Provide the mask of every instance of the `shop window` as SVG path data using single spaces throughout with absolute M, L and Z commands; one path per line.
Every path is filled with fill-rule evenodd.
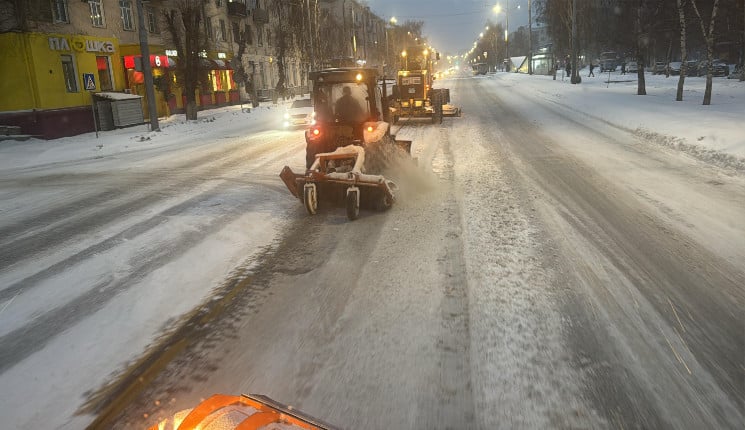
M 90 11 L 91 22 L 94 27 L 105 27 L 105 18 L 103 9 L 102 0 L 88 0 Z
M 133 16 L 132 9 L 132 2 L 129 0 L 119 0 L 119 4 L 121 12 L 121 17 L 124 30 L 134 30 Z
M 223 41 L 227 41 L 226 26 L 226 24 L 224 20 L 220 19 L 219 21 L 220 33 L 219 40 Z
M 52 7 L 53 19 L 55 23 L 69 23 L 68 11 L 67 6 L 67 0 L 52 0 Z
M 67 92 L 72 92 L 70 93 L 78 92 L 77 75 L 74 64 L 72 55 L 61 55 L 62 68 Z
M 147 21 L 148 31 L 155 34 L 159 33 L 158 20 L 158 15 L 157 10 L 151 7 L 147 7 L 146 11 L 147 15 Z
M 98 77 L 101 91 L 113 91 L 113 84 L 112 80 L 110 60 L 108 56 L 97 56 L 96 61 L 98 73 Z

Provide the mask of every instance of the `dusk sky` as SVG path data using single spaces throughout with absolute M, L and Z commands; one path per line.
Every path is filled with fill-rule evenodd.
M 495 14 L 492 9 L 498 2 L 505 9 L 508 3 L 510 11 L 509 20 L 510 32 L 514 31 L 520 26 L 528 24 L 527 0 L 411 0 L 407 1 L 393 0 L 368 0 L 367 2 L 375 14 L 387 20 L 394 15 L 400 24 L 407 20 L 417 20 L 425 22 L 424 33 L 434 47 L 442 52 L 454 54 L 463 52 L 471 48 L 473 43 L 483 29 L 487 19 L 496 20 L 504 25 L 505 21 L 505 13 Z

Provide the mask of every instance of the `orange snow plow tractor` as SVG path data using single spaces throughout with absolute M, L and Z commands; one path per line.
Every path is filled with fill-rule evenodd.
M 396 184 L 382 176 L 383 171 L 392 167 L 403 159 L 411 159 L 411 140 L 396 140 L 390 131 L 390 125 L 385 119 L 388 112 L 385 79 L 382 86 L 378 86 L 378 73 L 376 69 L 366 68 L 330 68 L 309 73 L 309 79 L 313 85 L 312 94 L 316 123 L 305 132 L 306 148 L 306 171 L 301 173 L 294 173 L 289 166 L 285 166 L 280 175 L 291 194 L 301 200 L 310 215 L 315 214 L 320 206 L 345 206 L 348 220 L 358 219 L 360 208 L 383 210 L 390 208 L 395 200 Z
M 277 402 L 265 396 L 252 394 L 238 396 L 217 394 L 207 399 L 192 409 L 179 412 L 174 418 L 162 421 L 156 425 L 152 426 L 149 430 L 254 430 L 263 429 L 267 430 L 290 429 L 319 430 L 333 430 L 337 428 L 296 410 L 289 406 Z

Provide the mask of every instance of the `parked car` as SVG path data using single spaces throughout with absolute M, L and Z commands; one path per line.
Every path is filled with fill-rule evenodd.
M 681 70 L 682 62 L 670 62 L 668 66 L 670 71 L 671 76 L 672 75 L 680 75 Z
M 712 62 L 712 76 L 729 76 L 729 69 L 728 65 L 724 62 L 718 59 L 714 59 Z M 698 65 L 698 76 L 706 76 L 708 72 L 708 61 L 702 60 Z
M 615 71 L 618 65 L 618 58 L 617 53 L 612 51 L 602 52 L 599 59 L 600 72 L 611 71 Z
M 291 105 L 284 114 L 283 123 L 283 128 L 296 127 L 307 127 L 313 125 L 315 122 L 315 114 L 312 102 L 310 98 L 304 98 L 295 100 L 294 100 Z
M 698 60 L 690 60 L 686 61 L 686 76 L 697 76 L 698 74 Z
M 667 65 L 665 62 L 655 62 L 655 63 L 652 69 L 652 73 L 653 75 L 662 74 L 666 73 Z
M 637 61 L 628 61 L 626 65 L 626 72 L 629 73 L 637 73 L 638 71 L 638 65 Z
M 728 76 L 728 79 L 740 79 L 740 76 L 743 72 L 742 67 L 739 65 L 729 64 L 730 72 Z

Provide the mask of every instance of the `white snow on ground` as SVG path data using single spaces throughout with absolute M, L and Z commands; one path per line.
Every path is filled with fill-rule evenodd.
M 637 96 L 637 79 L 635 74 L 622 75 L 618 72 L 600 74 L 587 78 L 588 70 L 583 68 L 580 72 L 582 84 L 573 85 L 559 75 L 555 81 L 549 76 L 502 73 L 498 75 L 500 82 L 520 86 L 520 93 L 530 92 L 542 98 L 545 102 L 559 105 L 570 111 L 591 116 L 635 132 L 642 136 L 655 139 L 661 145 L 672 146 L 713 162 L 722 163 L 723 155 L 735 156 L 740 160 L 729 160 L 725 165 L 734 164 L 745 171 L 745 85 L 735 79 L 713 78 L 712 103 L 707 106 L 702 105 L 705 85 L 705 77 L 686 77 L 682 102 L 675 102 L 678 76 L 670 76 L 645 74 L 646 96 Z
M 210 178 L 177 197 L 166 198 L 92 234 L 76 238 L 60 247 L 48 250 L 36 258 L 33 265 L 23 264 L 0 268 L 0 290 L 148 220 L 155 219 L 159 226 L 132 237 L 122 236 L 115 245 L 77 263 L 55 276 L 44 280 L 0 303 L 0 337 L 29 324 L 47 312 L 60 309 L 94 289 L 100 294 L 131 275 L 134 264 L 147 264 L 142 258 L 175 252 L 176 257 L 150 272 L 131 288 L 108 294 L 117 296 L 51 340 L 24 360 L 0 374 L 0 390 L 4 395 L 0 407 L 3 428 L 83 428 L 91 421 L 91 416 L 74 416 L 88 392 L 100 388 L 101 384 L 134 360 L 174 322 L 211 296 L 217 280 L 225 279 L 237 266 L 249 269 L 253 257 L 277 240 L 285 221 L 276 214 L 286 209 L 287 202 L 267 203 L 265 193 L 250 186 L 232 184 L 233 192 L 226 193 L 225 180 L 241 178 Z M 212 146 L 253 136 L 253 144 L 287 135 L 277 130 L 283 106 L 246 113 L 236 106 L 201 112 L 197 122 L 185 122 L 181 114 L 161 122 L 162 132 L 152 133 L 143 126 L 101 132 L 98 139 L 93 133 L 49 141 L 0 142 L 0 178 L 10 182 L 30 173 L 61 176 L 60 183 L 51 190 L 25 194 L 10 185 L 0 197 L 0 226 L 20 222 L 31 213 L 48 211 L 68 200 L 76 200 L 92 190 L 65 185 L 64 174 L 100 174 L 105 181 L 110 171 L 125 168 L 136 178 L 136 168 L 166 158 L 171 162 L 187 158 L 186 153 L 210 151 Z M 241 214 L 194 244 L 190 244 L 182 255 L 175 247 L 173 239 L 207 231 L 227 213 Z M 174 216 L 168 215 L 168 210 L 196 196 L 208 196 L 205 200 Z M 263 160 L 246 160 L 246 168 Z
M 21 363 L 0 375 L 0 389 L 5 399 L 0 405 L 4 428 L 81 428 L 89 417 L 71 417 L 83 397 L 129 360 L 135 359 L 169 321 L 185 313 L 209 294 L 203 283 L 241 263 L 232 257 L 237 249 L 257 252 L 279 235 L 283 221 L 268 211 L 259 210 L 245 214 L 177 259 L 150 274 L 139 284 L 56 338 Z M 544 76 L 500 75 L 500 86 L 507 82 L 533 90 L 547 101 L 628 129 L 717 163 L 722 154 L 745 158 L 745 85 L 734 80 L 715 79 L 712 106 L 702 106 L 704 78 L 686 78 L 685 102 L 674 102 L 676 79 L 647 75 L 647 96 L 637 96 L 634 76 L 613 74 L 610 79 L 625 81 L 606 83 L 607 74 L 589 78 L 583 70 L 583 84 L 573 85 Z M 195 148 L 206 140 L 241 136 L 259 129 L 273 129 L 280 120 L 279 109 L 262 109 L 246 115 L 236 106 L 201 112 L 198 122 L 184 122 L 181 114 L 161 123 L 162 133 L 148 132 L 145 126 L 102 132 L 97 139 L 94 133 L 50 141 L 0 142 L 0 176 L 10 177 L 17 168 L 52 168 L 58 162 L 61 169 L 99 173 L 117 163 L 117 157 L 126 153 L 136 154 L 180 157 L 178 149 Z M 533 231 L 526 227 L 526 215 L 517 210 L 509 187 L 493 182 L 492 187 L 504 187 L 504 196 L 500 203 L 516 211 L 512 220 L 518 224 L 498 226 L 508 218 L 494 220 L 497 224 L 465 224 L 469 237 L 492 237 L 491 229 L 506 229 L 509 235 L 497 234 L 494 251 L 511 250 L 509 259 L 496 261 L 492 252 L 482 252 L 475 241 L 468 250 L 474 259 L 470 266 L 472 282 L 495 289 L 483 292 L 490 301 L 509 301 L 511 293 L 521 299 L 499 315 L 484 315 L 485 304 L 473 303 L 475 314 L 491 319 L 471 322 L 491 351 L 523 351 L 525 360 L 547 360 L 545 353 L 556 346 L 557 339 L 544 338 L 546 348 L 524 344 L 522 336 L 541 336 L 541 327 L 559 324 L 556 315 L 548 313 L 542 321 L 530 316 L 531 308 L 545 309 L 538 294 L 516 291 L 520 277 L 536 264 L 531 249 Z M 169 220 L 160 237 L 143 237 L 100 258 L 112 265 L 104 268 L 80 267 L 65 273 L 65 285 L 91 284 L 89 277 L 116 276 L 116 266 L 144 249 L 146 253 L 168 240 L 168 231 L 198 229 L 208 223 L 211 215 L 209 208 L 178 220 Z M 53 284 L 36 286 L 34 296 L 14 297 L 0 304 L 0 330 L 4 333 L 55 304 L 40 297 L 65 299 L 63 294 L 43 295 L 55 288 Z M 501 361 L 507 357 L 489 357 L 490 362 L 503 363 L 501 368 L 479 369 L 487 380 L 475 388 L 497 383 L 520 390 L 534 389 L 536 395 L 546 395 L 553 376 L 546 373 L 547 386 L 530 388 L 521 384 L 536 380 L 536 375 L 520 375 L 519 363 Z M 102 342 L 99 335 L 113 321 L 127 321 L 132 331 Z M 496 419 L 499 407 L 520 408 L 517 397 L 510 399 L 491 399 Z M 549 422 L 546 413 L 555 405 L 548 403 L 545 411 L 537 411 L 533 422 L 517 424 L 540 427 Z M 490 203 L 470 198 L 463 202 L 464 213 L 479 210 Z M 13 216 L 20 208 L 6 206 L 6 196 L 0 195 L 0 217 Z M 464 169 L 471 163 L 478 163 L 478 139 L 474 139 L 474 152 L 457 169 Z M 486 327 L 513 327 L 517 332 L 487 333 Z M 23 203 L 44 211 L 44 201 L 13 200 Z M 1 288 L 21 276 L 3 273 Z M 173 279 L 175 272 L 183 279 L 163 287 L 162 277 Z M 568 398 L 575 398 L 574 387 L 566 387 Z M 468 171 L 458 170 L 465 180 L 477 180 L 468 176 Z M 74 196 L 77 191 L 69 189 L 67 196 Z M 556 368 L 557 375 L 567 370 Z M 140 300 L 146 292 L 148 300 Z

